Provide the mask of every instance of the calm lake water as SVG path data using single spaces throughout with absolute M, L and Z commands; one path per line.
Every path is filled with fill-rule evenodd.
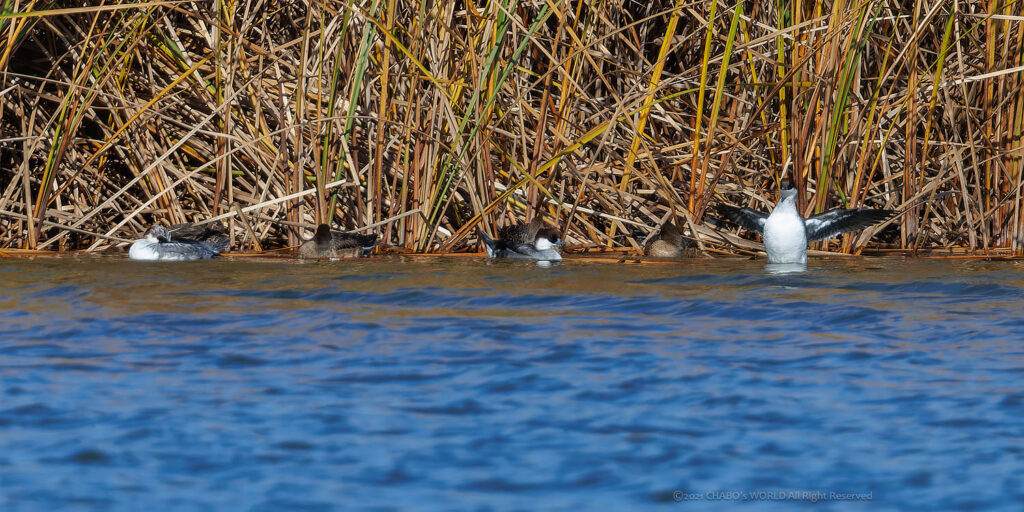
M 1018 263 L 887 259 L 817 260 L 802 274 L 769 275 L 762 260 L 704 260 L 681 264 L 620 265 L 576 260 L 545 268 L 522 262 L 488 264 L 474 259 L 305 263 L 234 260 L 149 264 L 114 258 L 0 259 L 0 511 L 267 510 L 721 510 L 742 506 L 746 510 L 1022 510 L 1024 503 L 1024 266 Z

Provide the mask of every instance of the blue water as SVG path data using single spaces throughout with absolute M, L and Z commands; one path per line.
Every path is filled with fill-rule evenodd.
M 711 260 L 680 264 L 623 265 L 574 261 L 547 268 L 521 262 L 492 264 L 466 259 L 303 264 L 240 260 L 169 264 L 66 258 L 0 261 L 0 475 L 0 511 L 267 510 L 721 510 L 742 506 L 747 510 L 1023 510 L 1024 494 L 1024 264 L 877 259 L 815 261 L 805 274 L 767 274 L 762 261 Z

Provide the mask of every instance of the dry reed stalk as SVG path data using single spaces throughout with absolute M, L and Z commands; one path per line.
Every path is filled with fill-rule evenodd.
M 784 173 L 805 188 L 800 197 L 806 213 L 836 207 L 906 207 L 925 195 L 958 191 L 912 209 L 895 225 L 821 247 L 856 254 L 868 243 L 905 250 L 946 248 L 1024 254 L 1022 174 L 1024 142 L 1024 11 L 1021 3 L 849 0 L 802 3 L 635 2 L 421 3 L 404 0 L 309 0 L 134 3 L 124 0 L 86 7 L 2 0 L 0 23 L 0 246 L 101 249 L 109 238 L 129 240 L 152 222 L 177 223 L 218 217 L 236 203 L 252 218 L 229 226 L 246 248 L 298 243 L 297 228 L 326 220 L 346 230 L 375 224 L 393 245 L 420 252 L 457 250 L 476 230 L 527 219 L 541 206 L 558 221 L 570 243 L 635 249 L 668 218 L 684 219 L 708 251 L 750 251 L 757 245 L 710 227 L 704 209 L 718 201 L 765 208 Z

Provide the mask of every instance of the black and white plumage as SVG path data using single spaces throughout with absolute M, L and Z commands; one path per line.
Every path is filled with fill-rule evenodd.
M 377 234 L 364 234 L 336 232 L 331 230 L 327 224 L 319 224 L 313 238 L 305 241 L 300 245 L 298 253 L 300 258 L 309 259 L 344 258 L 353 258 L 362 256 L 376 245 Z
M 157 225 L 149 228 L 142 238 L 133 243 L 129 250 L 129 257 L 134 260 L 141 260 L 152 261 L 159 260 L 172 261 L 210 259 L 226 249 L 228 244 L 228 239 L 226 235 L 212 228 L 205 235 L 200 231 L 191 231 L 194 236 L 202 237 L 202 239 L 184 237 L 174 234 L 167 228 Z M 178 225 L 182 228 L 186 225 Z
M 762 235 L 769 263 L 791 263 L 806 264 L 807 243 L 827 239 L 846 232 L 856 231 L 886 220 L 898 213 L 893 210 L 859 208 L 855 209 L 836 209 L 804 219 L 798 212 L 796 204 L 797 191 L 788 180 L 783 180 L 780 189 L 780 200 L 769 215 L 749 208 L 740 208 L 725 206 L 720 209 L 729 220 L 746 229 L 757 232 Z
M 528 259 L 547 261 L 557 261 L 562 259 L 560 248 L 566 244 L 560 238 L 560 233 L 555 228 L 544 228 L 535 218 L 535 222 L 507 227 L 499 231 L 499 240 L 494 240 L 481 231 L 480 236 L 489 258 L 505 258 Z

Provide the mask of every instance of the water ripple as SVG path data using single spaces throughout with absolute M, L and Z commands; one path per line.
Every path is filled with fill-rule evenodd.
M 871 501 L 763 499 L 747 504 L 760 511 L 805 508 L 872 510 L 1018 509 L 1024 498 L 1022 465 L 1024 341 L 1024 274 L 1017 265 L 889 260 L 817 262 L 804 274 L 771 275 L 756 260 L 696 261 L 680 265 L 623 266 L 568 261 L 548 269 L 526 264 L 373 261 L 307 265 L 228 261 L 183 266 L 126 265 L 120 260 L 86 259 L 71 262 L 5 261 L 0 316 L 0 506 L 5 510 L 296 510 L 366 509 L 545 510 L 637 510 L 665 504 L 699 510 L 730 509 L 739 504 L 714 492 L 870 493 Z M 678 492 L 706 497 L 676 503 Z

